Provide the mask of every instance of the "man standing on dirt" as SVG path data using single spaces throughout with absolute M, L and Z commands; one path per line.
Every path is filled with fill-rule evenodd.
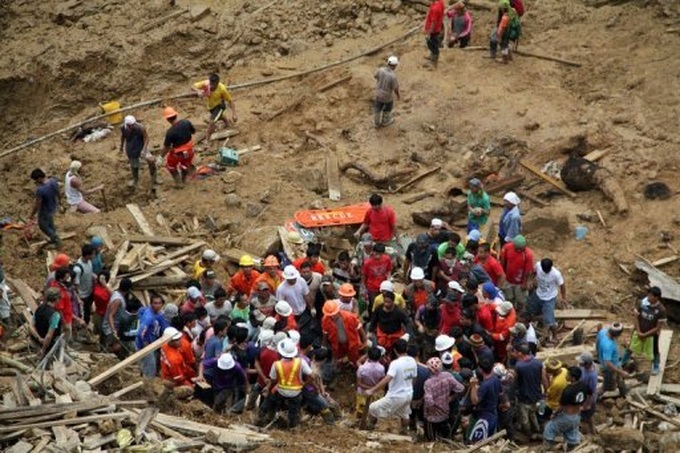
M 545 258 L 535 265 L 534 276 L 536 284 L 536 292 L 529 298 L 528 309 L 529 313 L 533 316 L 542 315 L 543 323 L 545 327 L 549 329 L 553 342 L 556 338 L 557 332 L 557 323 L 555 317 L 555 309 L 558 298 L 562 305 L 566 305 L 566 288 L 563 277 L 560 271 L 553 266 L 552 259 Z
M 54 177 L 48 179 L 42 169 L 36 168 L 31 173 L 30 177 L 37 186 L 35 201 L 29 219 L 33 219 L 37 214 L 37 222 L 40 229 L 49 239 L 51 244 L 58 248 L 62 245 L 58 236 L 54 222 L 54 218 L 59 202 L 59 186 L 57 181 Z
M 93 269 L 92 259 L 94 255 L 94 249 L 90 244 L 86 244 L 81 247 L 81 256 L 77 261 L 73 267 L 73 284 L 77 290 L 77 294 L 83 305 L 83 317 L 86 326 L 89 325 L 92 310 L 94 286 L 95 282 L 95 275 Z
M 391 241 L 397 235 L 396 216 L 394 210 L 389 206 L 383 205 L 383 198 L 378 194 L 372 194 L 369 199 L 370 208 L 366 212 L 362 225 L 354 234 L 355 238 L 359 239 L 364 231 L 368 231 L 375 242 L 385 244 Z
M 215 128 L 217 121 L 222 120 L 229 127 L 229 122 L 226 116 L 227 103 L 232 113 L 231 120 L 234 124 L 238 121 L 235 104 L 230 93 L 224 84 L 220 82 L 219 74 L 211 74 L 207 80 L 203 80 L 193 84 L 192 89 L 197 93 L 199 97 L 205 97 L 207 100 L 207 106 L 210 113 L 210 117 L 206 134 L 205 139 L 209 140 Z
M 392 94 L 396 95 L 397 100 L 400 100 L 400 94 L 399 87 L 395 71 L 399 62 L 397 56 L 390 56 L 387 61 L 387 65 L 377 70 L 374 76 L 376 80 L 376 89 L 374 105 L 374 124 L 376 128 L 383 126 L 387 126 L 393 123 L 392 112 L 394 102 Z
M 179 120 L 177 111 L 171 107 L 165 107 L 163 113 L 164 118 L 172 125 L 167 131 L 164 142 L 164 147 L 161 154 L 165 158 L 167 154 L 166 166 L 175 181 L 176 186 L 180 187 L 186 180 L 187 176 L 191 176 L 195 170 L 193 163 L 194 151 L 194 145 L 192 137 L 196 130 L 191 122 L 187 119 Z
M 534 255 L 532 250 L 527 246 L 527 242 L 524 236 L 518 235 L 510 242 L 504 245 L 501 251 L 500 261 L 505 273 L 506 281 L 506 285 L 504 288 L 504 294 L 507 300 L 513 302 L 518 310 L 523 309 L 523 305 L 526 301 L 528 292 L 529 283 L 529 279 L 534 270 Z
M 153 184 L 158 184 L 156 161 L 148 149 L 149 141 L 148 133 L 142 124 L 138 123 L 134 116 L 129 115 L 124 118 L 124 124 L 121 128 L 121 134 L 120 151 L 123 152 L 124 147 L 130 166 L 132 178 L 128 183 L 128 187 L 136 188 L 138 184 L 139 176 L 140 158 L 145 159 L 148 165 L 151 178 Z
M 432 0 L 426 17 L 424 31 L 427 37 L 426 40 L 430 55 L 425 58 L 429 60 L 436 66 L 439 56 L 439 48 L 443 39 L 443 30 L 444 8 L 445 10 L 444 0 Z
M 665 309 L 661 302 L 662 293 L 659 287 L 655 286 L 650 288 L 647 295 L 635 309 L 635 329 L 629 347 L 625 350 L 622 362 L 625 365 L 631 357 L 633 353 L 646 355 L 648 359 L 652 359 L 652 366 L 651 375 L 658 375 L 660 371 L 659 333 L 664 326 L 667 318 Z

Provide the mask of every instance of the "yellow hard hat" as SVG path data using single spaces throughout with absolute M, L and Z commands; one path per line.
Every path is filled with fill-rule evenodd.
M 255 265 L 253 258 L 249 255 L 242 255 L 239 261 L 239 266 L 244 267 L 250 267 Z

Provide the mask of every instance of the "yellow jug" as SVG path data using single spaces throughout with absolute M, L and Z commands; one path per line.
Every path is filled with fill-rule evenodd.
M 100 108 L 103 110 L 103 113 L 107 113 L 115 111 L 121 109 L 121 104 L 117 101 L 112 101 L 105 103 L 99 103 Z M 110 124 L 115 125 L 119 124 L 123 122 L 123 113 L 115 113 L 106 117 Z

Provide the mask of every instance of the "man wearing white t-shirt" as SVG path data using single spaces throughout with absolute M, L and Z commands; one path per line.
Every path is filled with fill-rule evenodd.
M 308 306 L 312 312 L 312 316 L 315 316 L 315 311 L 313 307 L 313 301 L 309 287 L 305 280 L 301 278 L 299 271 L 293 265 L 289 265 L 284 268 L 283 275 L 284 281 L 280 284 L 276 290 L 276 299 L 286 301 L 291 307 L 295 316 L 301 316 Z
M 370 427 L 374 426 L 378 418 L 387 418 L 398 417 L 401 421 L 401 429 L 400 433 L 404 434 L 408 430 L 411 402 L 413 395 L 413 381 L 417 376 L 417 363 L 414 358 L 407 355 L 408 344 L 406 340 L 400 339 L 394 343 L 393 348 L 398 357 L 390 363 L 386 376 L 374 387 L 365 391 L 368 396 L 374 395 L 387 385 L 388 390 L 384 397 L 369 405 Z
M 536 289 L 535 296 L 530 299 L 528 309 L 532 317 L 541 313 L 544 325 L 550 329 L 553 339 L 556 338 L 557 324 L 555 318 L 555 307 L 559 296 L 562 304 L 566 303 L 566 288 L 563 277 L 560 271 L 554 267 L 552 260 L 548 258 L 545 258 L 535 265 L 535 277 Z

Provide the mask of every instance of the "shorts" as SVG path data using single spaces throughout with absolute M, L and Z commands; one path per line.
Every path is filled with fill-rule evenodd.
M 226 112 L 226 104 L 222 103 L 222 104 L 216 106 L 210 109 L 209 108 L 211 122 L 212 121 L 216 121 L 223 117 L 225 112 Z M 218 114 L 220 114 L 220 117 L 218 117 Z
M 476 443 L 488 438 L 494 434 L 496 430 L 498 422 L 498 417 L 492 414 L 482 414 L 473 417 L 467 432 L 467 440 L 471 443 Z
M 503 293 L 505 296 L 506 300 L 512 302 L 516 305 L 520 305 L 525 304 L 527 300 L 528 292 L 524 289 L 520 285 L 510 284 L 506 282 L 503 288 Z
M 166 162 L 166 166 L 169 171 L 185 170 L 193 166 L 193 162 L 194 153 L 193 148 L 185 151 L 179 152 L 172 151 L 167 155 Z
M 556 298 L 545 300 L 540 299 L 537 295 L 533 294 L 529 299 L 527 308 L 532 317 L 541 314 L 544 326 L 549 327 L 555 326 L 556 324 L 555 314 Z
M 579 433 L 580 417 L 578 414 L 570 415 L 563 412 L 560 412 L 549 421 L 545 426 L 543 434 L 543 439 L 549 442 L 554 442 L 559 436 L 563 436 L 564 440 L 570 445 L 577 445 L 580 441 L 580 431 Z
M 369 405 L 369 414 L 374 417 L 383 419 L 396 417 L 406 421 L 410 418 L 412 396 L 405 397 L 389 396 L 387 395 Z

